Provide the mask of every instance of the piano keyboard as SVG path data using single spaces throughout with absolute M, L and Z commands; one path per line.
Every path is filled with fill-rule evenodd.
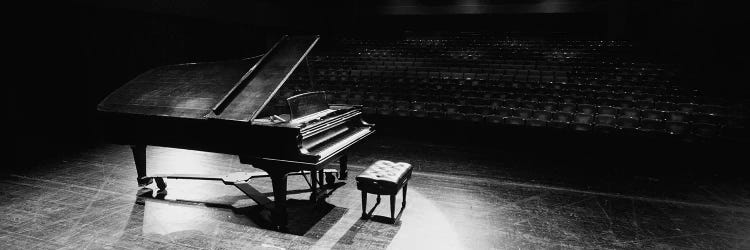
M 337 142 L 323 147 L 312 150 L 310 153 L 316 155 L 320 157 L 320 161 L 322 161 L 334 154 L 349 147 L 349 146 L 362 139 L 368 135 L 373 132 L 369 127 L 363 127 L 353 130 L 355 132 L 347 133 L 346 138 L 338 140 Z

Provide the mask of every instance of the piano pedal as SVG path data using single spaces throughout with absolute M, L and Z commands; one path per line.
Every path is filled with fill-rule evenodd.
M 325 175 L 325 184 L 332 185 L 336 183 L 337 176 L 339 175 L 339 171 L 334 169 L 324 169 L 323 171 Z M 310 180 L 307 176 L 310 174 L 310 171 L 300 171 L 298 172 L 293 172 L 288 174 L 291 175 L 302 175 L 304 179 L 310 188 L 312 188 L 312 184 Z M 318 180 L 321 182 L 321 186 L 323 182 L 323 180 Z

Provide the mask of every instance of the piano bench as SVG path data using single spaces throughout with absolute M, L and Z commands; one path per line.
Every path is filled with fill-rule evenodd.
M 403 192 L 402 208 L 398 218 L 406 205 L 406 201 L 407 185 L 412 173 L 412 165 L 402 162 L 396 163 L 384 160 L 379 160 L 370 166 L 354 179 L 357 181 L 357 187 L 362 193 L 362 218 L 368 218 L 367 208 L 367 193 L 377 194 L 377 205 L 380 201 L 380 195 L 390 195 L 390 202 L 391 222 L 394 223 L 398 220 L 394 217 L 395 207 L 395 198 L 401 188 Z

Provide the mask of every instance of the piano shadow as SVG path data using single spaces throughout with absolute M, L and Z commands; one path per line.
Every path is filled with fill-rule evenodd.
M 259 205 L 244 195 L 236 195 L 216 197 L 212 197 L 207 200 L 185 200 L 168 197 L 167 190 L 154 190 L 150 188 L 142 188 L 138 193 L 128 223 L 128 230 L 137 231 L 136 227 L 141 227 L 142 235 L 177 235 L 182 235 L 186 232 L 213 234 L 214 230 L 225 228 L 230 224 L 230 228 L 235 227 L 239 229 L 255 228 L 261 230 L 275 230 L 271 220 L 271 212 L 263 206 Z M 287 199 L 286 204 L 289 218 L 286 233 L 302 236 L 312 239 L 319 239 L 347 213 L 348 209 L 334 206 L 323 199 L 313 202 L 307 199 Z M 336 189 L 346 183 L 337 183 L 320 195 L 324 197 L 329 195 Z M 289 190 L 288 194 L 310 193 L 310 190 Z M 262 195 L 273 197 L 273 192 L 268 192 Z

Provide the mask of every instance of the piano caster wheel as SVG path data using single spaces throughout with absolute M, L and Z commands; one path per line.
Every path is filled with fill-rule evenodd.
M 162 190 L 166 189 L 167 185 L 163 179 L 164 178 L 158 177 L 153 178 L 155 179 L 157 186 L 160 190 Z
M 327 185 L 333 185 L 336 181 L 336 179 L 333 173 L 326 173 L 325 180 Z

